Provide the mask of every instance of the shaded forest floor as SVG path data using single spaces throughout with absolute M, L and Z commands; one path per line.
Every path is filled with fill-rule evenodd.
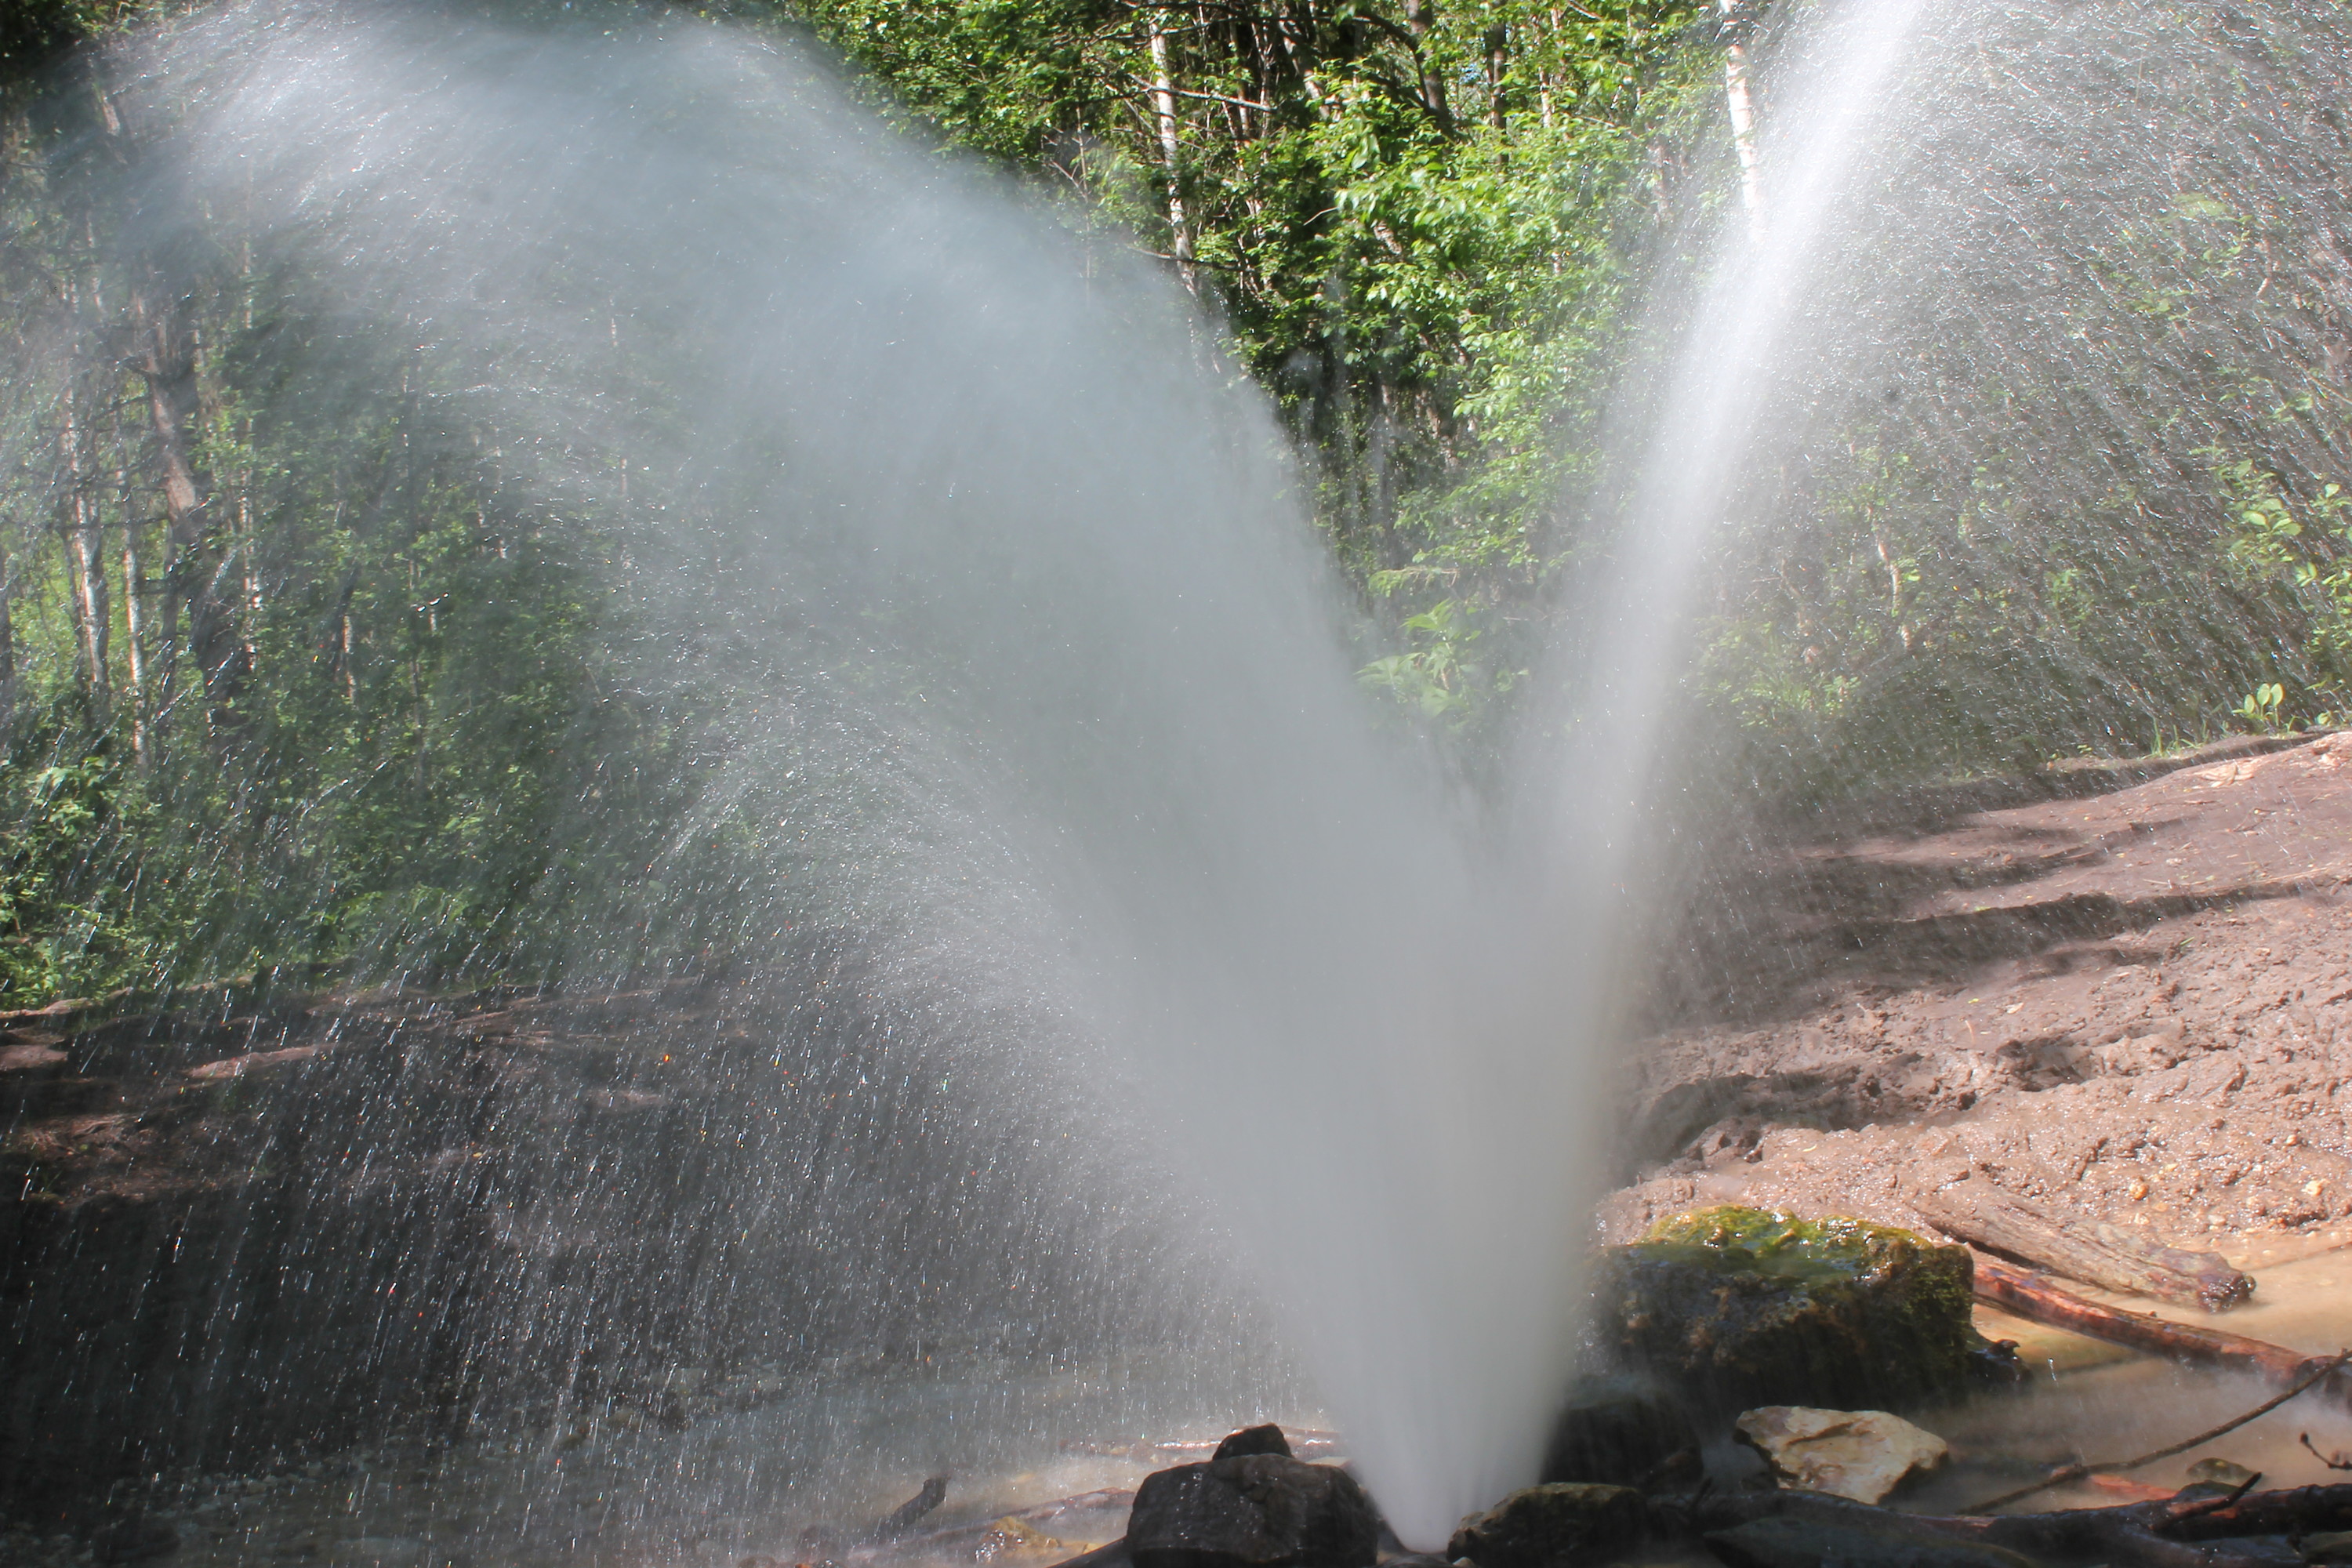
M 1661 1028 L 1629 1065 L 1636 1129 L 1602 1222 L 1609 1239 L 1625 1239 L 1659 1215 L 1734 1202 L 1922 1226 L 1915 1198 L 1958 1181 L 1982 1181 L 2068 1216 L 2106 1221 L 2255 1268 L 2352 1241 L 2352 732 L 2310 740 L 2230 742 L 2189 757 L 1897 800 L 1748 849 L 1720 866 L 1691 923 Z
M 674 1425 L 775 1396 L 777 1353 L 747 1301 L 694 1297 L 690 1264 L 719 1276 L 764 1277 L 773 1260 L 734 1258 L 706 1212 L 729 1174 L 709 1152 L 737 1103 L 726 1063 L 751 1049 L 771 998 L 715 982 L 687 981 L 626 993 L 571 1000 L 496 988 L 455 996 L 230 986 L 180 998 L 164 1013 L 71 1004 L 0 1019 L 0 1511 L 58 1519 L 102 1494 L 114 1479 L 188 1467 L 240 1467 L 408 1430 L 455 1429 L 473 1412 L 550 1398 Z M 664 1381 L 677 1363 L 709 1362 L 713 1339 L 740 1352 L 687 1387 Z

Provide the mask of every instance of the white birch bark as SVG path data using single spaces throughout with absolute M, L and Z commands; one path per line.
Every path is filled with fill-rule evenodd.
M 1752 226 L 1760 229 L 1764 217 L 1764 202 L 1748 50 L 1735 37 L 1726 50 L 1726 88 L 1727 102 L 1740 173 L 1743 205 Z M 1733 17 L 1743 0 L 1718 0 L 1719 11 L 1727 22 Z
M 131 714 L 133 761 L 142 771 L 151 763 L 146 709 L 146 679 L 144 606 L 142 599 L 145 587 L 135 525 L 126 506 L 122 555 L 122 574 L 128 686 Z
M 108 649 L 110 617 L 104 556 L 102 518 L 89 488 L 90 477 L 85 453 L 85 435 L 77 410 L 75 389 L 68 387 L 64 405 L 64 426 L 60 436 L 69 490 L 67 504 L 71 582 L 85 677 L 90 693 L 102 703 L 109 691 Z
M 1188 214 L 1182 193 L 1181 173 L 1181 144 L 1169 46 L 1163 14 L 1157 10 L 1146 12 L 1149 45 L 1153 71 L 1150 95 L 1166 180 L 1168 210 L 1171 232 L 1171 247 L 1181 279 L 1187 289 L 1198 293 L 1194 252 Z

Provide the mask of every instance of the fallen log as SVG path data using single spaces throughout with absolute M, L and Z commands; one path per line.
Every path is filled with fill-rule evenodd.
M 1663 1519 L 1700 1536 L 1773 1519 L 1805 1521 L 1843 1536 L 1885 1543 L 1952 1542 L 1994 1546 L 2034 1558 L 2104 1562 L 2113 1568 L 2268 1568 L 2276 1556 L 2197 1543 L 2266 1535 L 2301 1536 L 2352 1529 L 2352 1485 L 2334 1485 L 2198 1500 L 2168 1500 L 2099 1509 L 1985 1517 L 1914 1515 L 1815 1493 L 1790 1491 L 1714 1494 L 1660 1501 Z
M 2340 1365 L 2329 1371 L 2330 1356 L 2315 1356 L 2245 1336 L 2105 1305 L 2071 1293 L 2043 1278 L 1986 1257 L 1976 1257 L 1973 1289 L 1977 1298 L 2025 1319 L 2077 1334 L 2196 1365 L 2252 1374 L 2277 1388 L 2289 1388 L 2321 1372 L 2319 1394 L 2352 1408 L 2352 1379 Z
M 1916 1195 L 1913 1204 L 1924 1217 L 1955 1238 L 2048 1271 L 2105 1288 L 2218 1311 L 2244 1303 L 2253 1291 L 2256 1282 L 2217 1254 L 2190 1252 L 2157 1244 L 2119 1227 L 2095 1221 L 2063 1219 L 2004 1194 L 1980 1180 Z

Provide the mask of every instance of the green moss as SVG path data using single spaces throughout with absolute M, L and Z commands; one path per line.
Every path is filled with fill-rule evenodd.
M 1602 1272 L 1596 1331 L 1621 1356 L 1724 1405 L 1801 1404 L 1839 1407 L 1897 1407 L 1958 1393 L 1978 1378 L 1995 1352 L 1972 1326 L 1972 1263 L 1965 1248 L 1934 1244 L 1910 1232 L 1845 1218 L 1806 1219 L 1770 1211 L 1722 1207 L 1669 1218 L 1633 1246 L 1611 1249 Z

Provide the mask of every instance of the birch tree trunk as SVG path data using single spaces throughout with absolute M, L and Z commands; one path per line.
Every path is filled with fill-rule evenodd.
M 1175 95 L 1164 14 L 1153 9 L 1146 13 L 1149 47 L 1153 71 L 1150 97 L 1167 186 L 1167 205 L 1171 234 L 1171 248 L 1182 283 L 1189 291 L 1198 294 L 1197 272 L 1191 226 L 1182 190 L 1181 152 Z
M 78 408 L 78 388 L 68 384 L 64 402 L 64 421 L 60 437 L 68 488 L 64 509 L 70 578 L 84 683 L 94 702 L 102 707 L 109 695 L 108 636 L 110 623 L 104 561 L 102 516 L 90 492 L 87 429 Z
M 14 562 L 4 544 L 0 544 L 0 729 L 13 723 L 17 679 L 13 631 Z
M 147 720 L 147 675 L 144 641 L 145 632 L 143 598 L 145 584 L 138 542 L 138 530 L 127 504 L 123 515 L 122 581 L 125 620 L 125 641 L 134 764 L 142 771 L 152 763 Z M 129 487 L 126 474 L 123 488 L 127 501 Z
M 1717 0 L 1727 39 L 1725 71 L 1727 104 L 1741 176 L 1742 200 L 1752 227 L 1760 229 L 1764 219 L 1764 203 L 1748 51 L 1745 47 L 1742 14 L 1747 0 Z

